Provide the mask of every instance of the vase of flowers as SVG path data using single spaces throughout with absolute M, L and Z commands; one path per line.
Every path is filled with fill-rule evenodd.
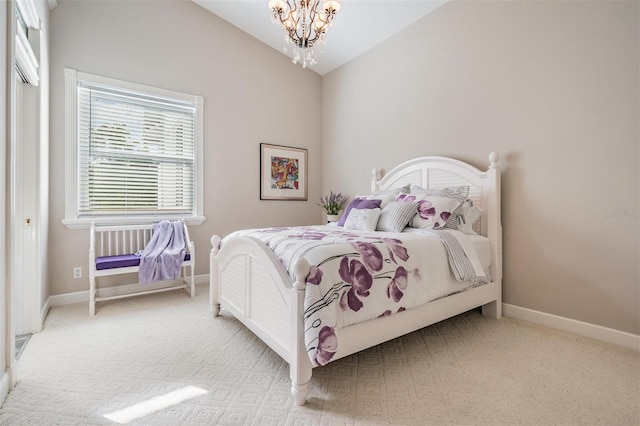
M 327 216 L 327 222 L 334 222 L 338 220 L 340 213 L 344 207 L 347 201 L 347 197 L 342 195 L 341 193 L 334 193 L 331 190 L 329 195 L 320 198 L 320 203 L 317 204 L 323 209 Z

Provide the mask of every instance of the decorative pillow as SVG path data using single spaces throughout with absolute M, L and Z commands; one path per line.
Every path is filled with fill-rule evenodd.
M 381 212 L 376 229 L 377 231 L 396 232 L 401 232 L 416 215 L 418 203 L 416 202 L 406 202 L 390 201 Z
M 457 229 L 462 232 L 466 234 L 473 235 L 478 235 L 475 228 L 482 214 L 481 210 L 473 205 L 469 199 L 464 204 L 461 209 L 461 214 L 459 217 L 459 221 Z
M 432 196 L 426 195 L 417 202 L 417 213 L 413 219 L 410 226 L 415 228 L 430 229 L 443 229 L 445 225 L 452 215 L 452 212 L 456 210 L 461 203 L 456 199 L 440 196 Z M 406 200 L 411 202 L 414 200 Z
M 356 208 L 359 203 L 362 199 L 363 198 L 357 197 L 356 197 L 349 203 L 342 214 L 337 223 L 338 226 L 344 226 L 345 221 L 348 216 L 350 211 L 354 208 Z
M 380 208 L 370 209 L 362 209 L 354 208 L 349 214 L 344 225 L 345 229 L 367 231 L 375 231 L 379 216 L 381 212 Z
M 450 217 L 442 227 L 456 230 L 459 222 L 459 216 L 461 213 L 462 206 L 468 197 L 470 187 L 466 185 L 455 187 L 446 187 L 442 189 L 425 189 L 413 184 L 410 188 L 411 194 L 416 196 L 416 201 L 421 200 L 425 195 L 446 197 L 455 199 L 459 201 L 459 206 L 451 212 Z
M 383 190 L 376 191 L 369 195 L 366 196 L 362 195 L 357 197 L 367 199 L 381 199 L 381 208 L 384 208 L 389 201 L 394 201 L 396 197 L 400 194 L 405 194 L 409 193 L 410 189 L 410 184 L 405 185 L 405 186 L 398 188 Z
M 369 209 L 380 208 L 381 204 L 381 200 L 377 199 L 366 199 L 361 197 L 357 197 L 349 203 L 342 215 L 338 221 L 337 226 L 344 226 L 347 218 L 351 210 L 355 208 L 364 209 Z

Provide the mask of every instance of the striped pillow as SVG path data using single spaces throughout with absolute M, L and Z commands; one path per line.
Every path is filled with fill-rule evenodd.
M 391 201 L 385 206 L 380 215 L 376 229 L 377 231 L 394 232 L 401 232 L 413 218 L 416 215 L 418 202 L 405 202 Z

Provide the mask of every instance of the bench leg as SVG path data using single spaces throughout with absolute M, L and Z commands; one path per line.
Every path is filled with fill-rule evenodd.
M 89 315 L 94 317 L 95 313 L 95 277 L 90 277 L 90 281 L 89 300 Z
M 190 295 L 192 299 L 195 295 L 195 288 L 194 273 L 194 269 L 195 265 L 191 265 L 189 269 L 190 269 Z

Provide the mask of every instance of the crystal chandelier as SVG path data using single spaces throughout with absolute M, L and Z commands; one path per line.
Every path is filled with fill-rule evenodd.
M 317 63 L 316 56 L 316 43 L 320 44 L 320 50 L 325 42 L 325 34 L 328 28 L 333 25 L 335 16 L 340 8 L 339 0 L 270 0 L 269 7 L 272 11 L 272 21 L 285 30 L 285 53 L 287 49 L 286 44 L 292 44 L 294 64 L 301 61 L 304 69 L 308 65 L 313 65 Z

